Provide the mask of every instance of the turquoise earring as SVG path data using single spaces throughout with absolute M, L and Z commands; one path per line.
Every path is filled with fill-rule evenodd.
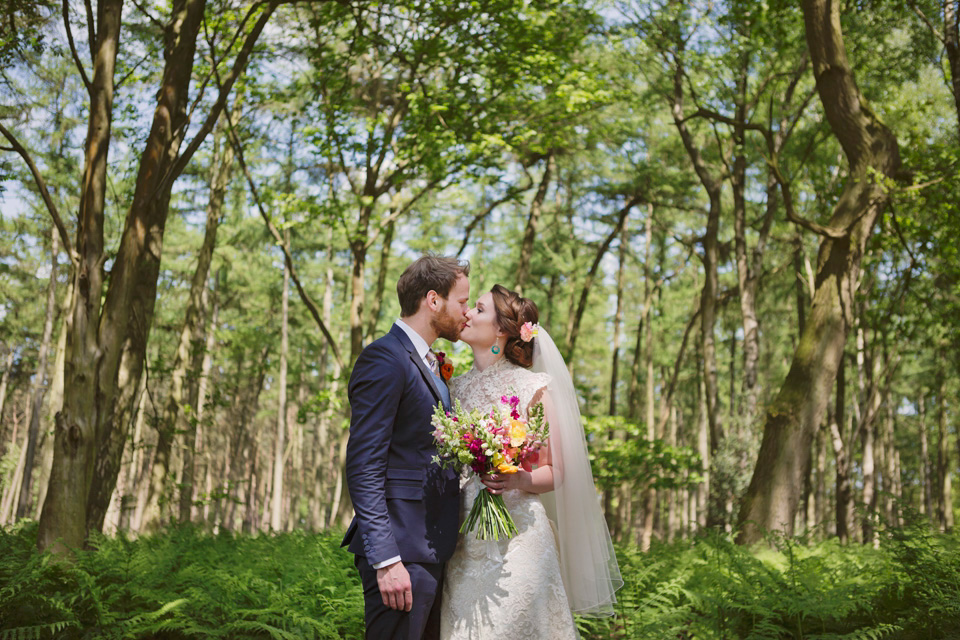
M 491 352 L 496 355 L 497 354 L 499 354 L 501 350 L 498 344 L 494 344 L 491 348 Z

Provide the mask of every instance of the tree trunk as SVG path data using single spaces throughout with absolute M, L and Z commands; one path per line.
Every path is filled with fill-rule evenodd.
M 375 337 L 377 325 L 380 319 L 382 303 L 390 261 L 392 247 L 395 231 L 395 221 L 391 221 L 385 228 L 382 243 L 376 290 L 371 303 L 367 333 L 367 339 L 372 341 Z
M 817 448 L 816 481 L 814 493 L 815 508 L 811 519 L 814 525 L 820 528 L 821 534 L 818 539 L 824 539 L 826 535 L 827 511 L 826 473 L 827 461 L 827 441 L 829 437 L 829 426 L 823 425 L 817 434 Z M 828 417 L 828 421 L 836 418 Z
M 24 432 L 23 441 L 18 444 L 17 439 L 21 418 L 20 414 L 14 413 L 14 428 L 11 440 L 11 447 L 18 447 L 17 463 L 10 476 L 11 482 L 2 493 L 0 500 L 0 526 L 14 523 L 16 507 L 16 501 L 19 494 L 26 457 L 26 447 L 28 434 Z M 23 419 L 29 417 L 24 415 Z
M 864 424 L 861 432 L 862 442 L 862 472 L 863 476 L 862 503 L 865 510 L 865 515 L 862 528 L 864 544 L 873 543 L 875 531 L 873 518 L 876 512 L 876 475 L 875 452 L 875 422 L 871 420 Z
M 108 502 L 114 488 L 124 443 L 135 412 L 135 401 L 155 305 L 163 237 L 172 184 L 165 176 L 176 162 L 187 124 L 188 89 L 192 73 L 197 34 L 203 18 L 205 0 L 179 0 L 174 3 L 166 34 L 168 44 L 163 80 L 153 123 L 138 172 L 132 206 L 128 215 L 106 293 L 103 316 L 100 323 L 99 340 L 103 355 L 100 364 L 98 386 L 97 440 L 96 467 L 87 501 L 87 531 L 100 531 Z
M 143 427 L 146 420 L 147 403 L 151 396 L 147 391 L 148 383 L 147 376 L 143 376 L 141 382 L 141 393 L 134 430 L 139 431 L 141 435 L 140 448 L 141 452 L 136 479 L 136 504 L 130 526 L 130 531 L 141 532 L 144 528 L 144 523 L 152 519 L 156 515 L 148 512 L 149 498 L 153 465 L 156 453 L 157 443 L 148 443 L 146 432 Z
M 195 494 L 195 444 L 200 416 L 199 393 L 200 370 L 206 356 L 206 345 L 208 332 L 206 328 L 210 273 L 226 192 L 232 173 L 234 158 L 233 148 L 226 139 L 228 125 L 223 115 L 213 140 L 214 150 L 209 179 L 210 196 L 207 207 L 204 238 L 197 259 L 197 265 L 192 278 L 188 305 L 174 362 L 170 395 L 167 401 L 163 423 L 172 433 L 183 433 L 183 473 L 180 485 L 179 518 L 180 522 L 190 522 Z M 239 119 L 239 111 L 234 109 L 231 115 L 234 126 Z M 169 466 L 169 454 L 161 461 L 165 466 Z M 186 411 L 181 410 L 186 403 Z
M 50 492 L 42 515 L 38 545 L 62 550 L 82 545 L 88 531 L 99 531 L 116 481 L 126 435 L 133 416 L 155 303 L 163 236 L 172 185 L 216 121 L 225 101 L 277 2 L 269 1 L 246 37 L 212 110 L 182 157 L 179 150 L 188 124 L 187 104 L 197 36 L 204 14 L 205 0 L 175 0 L 165 31 L 165 65 L 152 125 L 139 166 L 132 199 L 105 296 L 102 291 L 104 182 L 113 90 L 113 76 L 120 25 L 120 0 L 101 0 L 94 81 L 91 87 L 91 110 L 77 247 L 80 262 L 75 275 L 76 301 L 69 320 L 72 324 L 67 353 L 64 406 L 57 424 L 57 447 Z
M 546 154 L 543 174 L 536 193 L 532 202 L 522 241 L 514 289 L 522 296 L 530 274 L 530 266 L 536 237 L 540 222 L 542 208 L 552 177 L 556 170 L 555 158 L 552 150 Z
M 714 330 L 716 322 L 718 287 L 719 239 L 719 222 L 722 205 L 721 201 L 722 179 L 712 175 L 687 126 L 683 111 L 684 97 L 683 92 L 684 70 L 682 64 L 677 64 L 674 74 L 672 101 L 671 105 L 674 122 L 680 134 L 683 144 L 709 200 L 705 232 L 701 241 L 703 251 L 700 257 L 703 263 L 705 277 L 700 297 L 701 329 L 701 347 L 704 366 L 705 402 L 710 439 L 711 456 L 716 455 L 724 436 L 719 418 L 719 395 L 717 377 L 717 366 Z M 721 523 L 721 509 L 711 509 L 707 526 L 716 526 Z M 726 503 L 724 496 L 713 496 L 714 502 L 719 505 Z M 713 483 L 714 491 L 721 485 Z
M 6 351 L 4 358 L 4 367 L 2 375 L 0 375 L 0 423 L 3 423 L 4 410 L 6 407 L 7 391 L 14 358 L 14 350 L 11 348 Z M 0 456 L 4 451 L 0 449 Z
M 946 402 L 946 384 L 945 377 L 941 376 L 938 383 L 937 400 L 937 421 L 938 425 L 937 436 L 938 455 L 937 460 L 937 519 L 940 530 L 944 532 L 951 532 L 954 523 L 953 512 L 951 467 L 948 440 L 948 432 Z M 941 364 L 945 362 L 945 358 L 939 358 Z
M 680 531 L 682 508 L 678 503 L 678 499 L 682 491 L 677 489 L 669 489 L 664 492 L 668 504 L 667 523 L 667 532 L 665 538 L 666 543 L 672 542 Z M 674 447 L 678 445 L 678 432 L 679 428 L 678 411 L 676 406 L 670 407 L 669 430 L 667 434 L 667 444 Z
M 144 396 L 146 395 L 146 384 L 147 376 L 142 376 L 136 417 L 134 423 L 134 432 L 130 440 L 132 447 L 132 454 L 129 461 L 125 478 L 126 483 L 123 487 L 118 480 L 118 487 L 122 487 L 122 494 L 124 499 L 133 503 L 128 505 L 121 504 L 120 518 L 118 528 L 125 531 L 131 531 L 135 516 L 140 505 L 138 488 L 142 479 L 148 477 L 143 471 L 143 464 L 146 453 L 146 447 L 144 442 L 145 408 Z
M 886 385 L 884 395 L 883 445 L 882 478 L 884 516 L 887 526 L 899 526 L 899 518 L 897 513 L 896 494 L 898 485 L 897 481 L 896 464 L 897 455 L 895 439 L 895 424 L 890 385 Z
M 960 4 L 955 0 L 943 0 L 944 18 L 944 43 L 950 69 L 951 87 L 958 118 L 958 137 L 960 137 L 960 19 L 958 15 L 960 11 Z
M 736 81 L 736 95 L 735 124 L 733 133 L 734 153 L 731 186 L 733 202 L 735 259 L 743 333 L 743 348 L 742 401 L 739 405 L 739 415 L 749 421 L 756 411 L 759 355 L 759 328 L 756 307 L 756 291 L 759 278 L 749 261 L 746 234 L 747 227 L 746 198 L 747 163 L 745 144 L 747 113 L 747 95 L 749 79 L 749 55 L 742 53 Z M 735 415 L 735 398 L 731 392 L 730 416 Z M 731 385 L 737 379 L 731 375 Z M 731 368 L 734 362 L 731 358 Z
M 802 5 L 816 83 L 825 114 L 848 159 L 850 175 L 830 218 L 829 228 L 819 230 L 824 234 L 818 257 L 816 287 L 806 328 L 801 336 L 787 377 L 768 411 L 758 459 L 740 511 L 741 543 L 759 542 L 766 528 L 790 534 L 799 499 L 799 490 L 810 453 L 810 443 L 824 413 L 852 319 L 852 310 L 864 248 L 877 218 L 888 201 L 887 191 L 870 175 L 873 170 L 884 176 L 892 176 L 900 166 L 896 138 L 866 105 L 856 85 L 847 59 L 840 26 L 840 4 L 826 0 L 803 0 Z M 786 209 L 793 213 L 788 186 L 781 182 Z
M 614 228 L 607 236 L 604 241 L 597 250 L 592 264 L 586 275 L 580 294 L 579 299 L 567 339 L 566 358 L 567 362 L 572 361 L 582 319 L 586 309 L 589 294 L 596 279 L 602 261 L 614 239 L 620 234 L 631 209 L 639 202 L 639 198 L 635 196 L 628 201 L 618 214 L 617 222 Z
M 621 342 L 621 330 L 623 319 L 625 271 L 628 252 L 629 234 L 627 220 L 622 226 L 620 244 L 618 252 L 618 262 L 616 300 L 616 309 L 614 317 L 612 355 L 608 415 L 613 416 L 617 415 L 617 390 L 619 375 L 619 366 Z M 551 287 L 555 286 L 552 278 Z
M 922 498 L 919 508 L 921 513 L 927 515 L 928 518 L 933 515 L 932 500 L 933 495 L 930 468 L 930 459 L 927 427 L 926 423 L 925 398 L 921 391 L 917 404 L 919 421 L 920 453 L 920 465 Z
M 63 401 L 64 369 L 67 336 L 69 327 L 67 321 L 62 321 L 60 328 L 53 368 L 53 374 L 49 389 L 46 395 L 46 404 L 44 416 L 45 421 L 52 426 L 52 418 L 61 410 Z M 37 485 L 39 492 L 33 517 L 39 520 L 46 497 L 52 466 L 54 454 L 54 431 L 49 427 L 43 431 L 40 444 L 40 467 Z M 62 317 L 66 318 L 73 303 L 73 287 L 71 281 L 67 287 L 61 306 Z
M 38 363 L 30 400 L 31 406 L 25 461 L 16 514 L 17 519 L 26 518 L 31 506 L 31 495 L 37 444 L 40 428 L 40 422 L 42 417 L 48 355 L 51 342 L 56 308 L 56 285 L 58 266 L 58 233 L 56 228 L 51 226 L 51 245 L 52 263 L 48 286 L 45 320 L 38 356 Z
M 210 447 L 205 444 L 205 430 L 204 426 L 205 410 L 207 402 L 207 388 L 209 384 L 213 359 L 212 355 L 216 342 L 216 329 L 218 325 L 219 311 L 219 305 L 216 293 L 219 282 L 219 276 L 214 283 L 214 289 L 211 293 L 212 301 L 211 319 L 207 326 L 203 359 L 201 364 L 200 377 L 197 387 L 197 414 L 196 418 L 197 428 L 194 443 L 195 459 L 200 460 L 200 469 L 195 471 L 194 478 L 204 478 L 207 498 L 204 502 L 203 511 L 203 522 L 209 522 L 211 483 L 211 460 Z
M 708 522 L 709 498 L 711 491 L 711 469 L 712 461 L 710 445 L 709 428 L 705 396 L 705 386 L 703 378 L 702 359 L 697 357 L 697 451 L 702 461 L 703 471 L 703 482 L 697 487 L 696 504 L 696 522 L 698 530 L 706 527 Z
M 644 345 L 650 342 L 643 340 L 650 330 L 650 318 L 652 314 L 654 287 L 652 281 L 652 246 L 653 242 L 652 225 L 652 207 L 648 205 L 648 214 L 645 223 L 644 276 L 645 280 L 643 305 L 641 311 L 634 350 L 628 394 L 628 416 L 634 419 L 640 420 L 640 407 L 641 403 L 640 388 L 640 366 L 645 352 Z
M 351 354 L 349 367 L 355 362 L 363 348 L 363 322 L 365 298 L 365 280 L 364 273 L 367 251 L 366 235 L 369 227 L 369 218 L 372 212 L 366 211 L 361 213 L 357 239 L 351 241 L 351 250 L 353 258 L 353 263 L 351 277 L 351 287 L 350 310 L 349 314 L 351 333 Z
M 287 426 L 287 365 L 289 346 L 288 327 L 289 293 L 289 271 L 285 261 L 284 265 L 281 310 L 281 343 L 279 367 L 277 422 L 275 434 L 273 467 L 272 486 L 271 513 L 270 526 L 274 532 L 282 531 L 283 503 L 284 455 Z M 285 229 L 285 240 L 289 246 L 289 229 Z
M 73 306 L 65 320 L 68 329 L 64 373 L 64 402 L 55 419 L 54 461 L 38 529 L 38 548 L 62 552 L 81 547 L 87 535 L 86 504 L 93 475 L 99 430 L 97 387 L 102 355 L 98 338 L 103 280 L 104 241 L 103 234 L 107 160 L 111 133 L 115 67 L 120 38 L 122 0 L 100 0 L 97 5 L 97 18 L 93 72 L 93 77 L 88 90 L 90 101 L 75 249 L 79 260 L 73 270 Z
M 836 378 L 836 391 L 835 408 L 829 421 L 832 443 L 835 456 L 836 496 L 836 534 L 842 544 L 849 543 L 853 514 L 853 494 L 851 485 L 849 452 L 843 435 L 846 421 L 845 404 L 846 387 L 845 382 L 845 359 L 841 357 Z

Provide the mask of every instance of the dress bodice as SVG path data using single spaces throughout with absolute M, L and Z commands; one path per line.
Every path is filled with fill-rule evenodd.
M 536 373 L 507 361 L 506 357 L 502 357 L 481 371 L 474 366 L 466 373 L 451 380 L 449 386 L 453 400 L 459 400 L 463 409 L 468 410 L 476 409 L 490 410 L 498 403 L 503 395 L 516 395 L 520 400 L 520 409 L 525 413 L 531 402 L 550 382 L 550 376 L 545 373 Z

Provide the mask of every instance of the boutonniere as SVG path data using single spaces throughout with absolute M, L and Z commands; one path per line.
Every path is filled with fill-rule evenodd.
M 441 377 L 445 381 L 449 381 L 453 374 L 454 368 L 453 364 L 447 361 L 445 352 L 439 351 L 436 354 L 438 364 Z

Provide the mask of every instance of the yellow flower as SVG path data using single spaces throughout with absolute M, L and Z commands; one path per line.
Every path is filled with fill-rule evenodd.
M 512 420 L 510 430 L 510 442 L 512 447 L 519 447 L 525 442 L 526 436 L 526 424 L 519 420 Z
M 494 453 L 492 460 L 493 465 L 498 467 L 505 462 L 505 458 L 500 452 Z
M 519 468 L 513 464 L 507 463 L 502 463 L 496 466 L 500 473 L 509 474 L 514 474 L 518 472 Z

